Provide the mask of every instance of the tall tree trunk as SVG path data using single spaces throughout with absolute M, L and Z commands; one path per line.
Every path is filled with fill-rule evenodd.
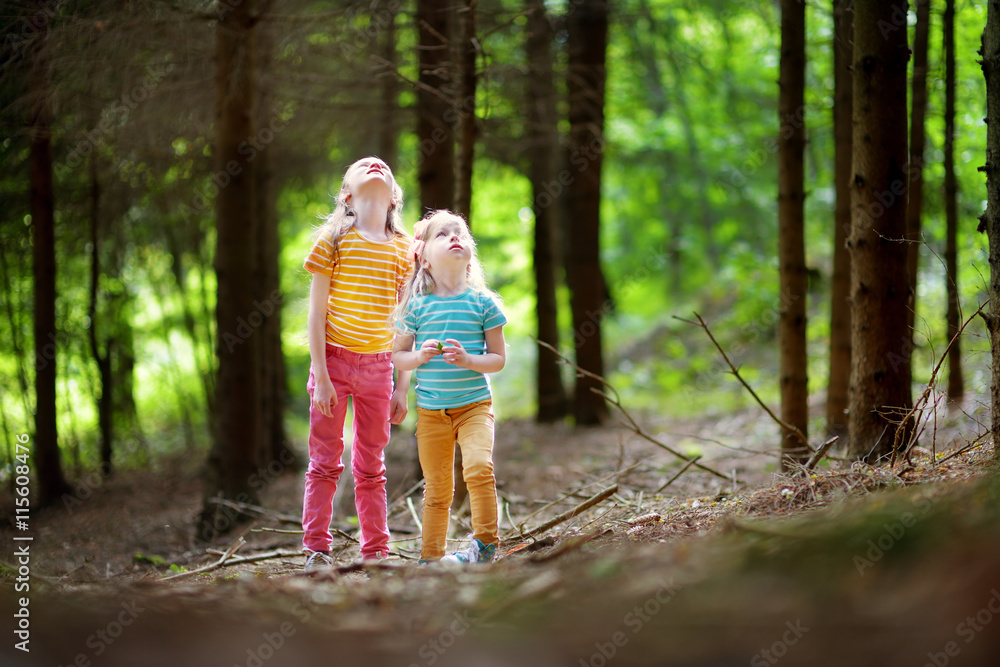
M 919 255 L 922 238 L 923 173 L 925 141 L 925 122 L 927 103 L 927 90 L 926 81 L 928 65 L 928 46 L 931 15 L 930 0 L 917 0 L 916 13 L 917 20 L 913 50 L 914 58 L 912 89 L 912 110 L 910 128 L 909 164 L 907 171 L 909 182 L 909 193 L 906 226 L 908 245 L 907 272 L 909 284 L 908 333 L 912 347 L 916 302 Z
M 477 81 L 476 62 L 475 12 L 477 0 L 464 0 L 464 5 L 457 15 L 455 21 L 456 45 L 455 54 L 458 65 L 458 95 L 456 99 L 457 129 L 457 144 L 455 168 L 455 190 L 454 211 L 465 217 L 471 226 L 471 211 L 472 185 L 477 127 L 476 104 Z
M 781 415 L 783 421 L 807 435 L 808 429 L 808 405 L 806 327 L 807 272 L 805 264 L 804 231 L 804 172 L 805 124 L 801 120 L 804 116 L 805 72 L 805 4 L 798 0 L 781 0 L 781 45 L 779 87 L 778 185 L 780 308 L 779 326 Z M 804 462 L 808 453 L 808 444 L 800 440 L 793 430 L 781 427 L 782 470 L 787 469 L 789 462 Z
M 602 157 L 606 142 L 604 135 L 604 114 L 608 20 L 608 6 L 604 0 L 574 0 L 570 5 L 568 16 L 568 76 L 570 139 L 570 163 L 571 181 L 567 187 L 568 217 L 575 224 L 569 246 L 570 260 L 567 267 L 571 296 L 576 362 L 582 369 L 603 376 L 602 321 L 605 310 L 606 287 L 600 264 L 600 200 Z M 600 424 L 608 415 L 605 400 L 590 390 L 601 388 L 597 381 L 588 377 L 579 377 L 574 392 L 573 412 L 577 425 Z
M 257 259 L 256 165 L 239 152 L 241 143 L 257 135 L 255 127 L 255 51 L 253 3 L 248 1 L 229 7 L 217 24 L 217 77 L 216 176 L 227 174 L 229 178 L 218 190 L 215 204 L 217 231 L 216 261 L 217 287 L 216 319 L 219 363 L 216 400 L 217 412 L 212 449 L 208 458 L 205 501 L 197 536 L 200 540 L 210 540 L 229 531 L 243 518 L 240 513 L 213 502 L 215 497 L 258 504 L 257 490 L 250 483 L 256 468 L 260 435 L 259 400 L 259 336 L 252 326 L 256 321 L 250 314 L 255 311 L 255 266 Z
M 955 79 L 954 0 L 947 0 L 944 15 L 944 45 L 946 69 L 945 82 L 946 95 L 945 116 L 944 165 L 944 201 L 946 216 L 946 246 L 944 256 L 947 273 L 947 330 L 949 341 L 958 334 L 960 325 L 960 314 L 958 285 L 957 238 L 958 217 L 957 204 L 957 184 L 954 159 L 955 120 Z M 957 407 L 963 401 L 964 389 L 960 340 L 956 340 L 948 352 L 948 365 L 949 371 L 947 389 L 948 401 Z
M 885 3 L 880 0 L 859 0 L 855 3 L 853 147 L 852 226 L 849 243 L 852 254 L 852 360 L 849 417 L 850 453 L 855 457 L 880 458 L 891 451 L 899 413 L 912 407 L 910 349 L 907 327 L 908 284 L 906 271 L 907 245 L 899 240 L 905 236 L 907 181 L 905 170 L 907 154 L 906 112 L 908 47 L 905 20 L 899 21 L 900 11 L 905 17 L 906 3 Z
M 557 185 L 559 147 L 556 88 L 554 83 L 552 45 L 555 38 L 543 0 L 528 0 L 525 7 L 528 14 L 527 41 L 529 102 L 526 113 L 530 165 L 529 172 L 533 194 L 534 232 L 533 267 L 536 285 L 536 316 L 538 327 L 538 339 L 559 349 L 558 306 L 556 293 L 558 262 L 556 235 L 559 228 L 557 194 L 549 189 Z M 539 344 L 536 383 L 538 411 L 537 421 L 544 423 L 560 420 L 566 415 L 567 403 L 558 357 L 548 349 Z
M 851 358 L 850 259 L 847 243 L 851 222 L 851 191 L 850 186 L 852 151 L 852 123 L 853 89 L 851 66 L 853 54 L 853 0 L 834 0 L 834 98 L 833 115 L 835 150 L 835 163 L 834 174 L 836 199 L 834 221 L 834 248 L 831 293 L 831 312 L 828 391 L 827 396 L 827 430 L 830 435 L 846 435 Z
M 988 310 L 984 317 L 990 337 L 992 376 L 990 392 L 992 442 L 1000 443 L 1000 2 L 988 2 L 986 26 L 982 37 L 981 64 L 986 84 L 987 135 L 986 144 L 986 164 L 979 169 L 987 175 L 987 207 L 980 219 L 979 232 L 987 232 L 989 244 L 990 281 L 989 290 L 990 300 Z M 994 459 L 1000 463 L 1000 447 L 994 446 Z
M 281 247 L 278 228 L 279 220 L 274 169 L 277 134 L 273 131 L 275 108 L 270 75 L 273 55 L 273 36 L 269 25 L 261 25 L 258 29 L 259 82 L 259 100 L 257 110 L 257 125 L 260 129 L 260 144 L 265 148 L 257 153 L 255 171 L 258 220 L 258 299 L 256 309 L 262 316 L 260 327 L 260 369 L 261 443 L 259 464 L 266 468 L 277 463 L 286 471 L 295 460 L 284 429 L 286 378 L 281 336 L 283 296 L 280 285 L 279 255 Z
M 106 341 L 104 354 L 100 350 L 98 303 L 101 270 L 100 261 L 101 244 L 99 224 L 100 208 L 100 188 L 97 166 L 97 152 L 96 147 L 89 157 L 91 237 L 91 263 L 88 337 L 92 355 L 98 368 L 100 383 L 100 395 L 97 399 L 98 423 L 101 437 L 100 450 L 102 472 L 109 476 L 113 470 L 112 461 L 114 434 L 114 376 L 112 369 L 111 339 Z M 109 331 L 114 327 L 114 323 L 110 323 Z
M 452 207 L 455 200 L 455 131 L 451 123 L 452 103 L 455 96 L 453 70 L 450 58 L 451 12 L 433 0 L 417 0 L 416 16 L 418 27 L 419 86 L 417 93 L 418 180 L 420 186 L 421 212 Z
M 31 96 L 30 143 L 30 207 L 33 229 L 34 323 L 36 409 L 35 413 L 34 462 L 38 485 L 37 507 L 48 506 L 69 490 L 62 471 L 57 424 L 56 395 L 57 365 L 55 251 L 53 173 L 51 147 L 51 110 L 50 65 L 48 54 L 48 21 L 40 27 L 31 21 L 33 57 L 30 78 Z M 37 16 L 48 16 L 53 2 L 40 0 L 35 4 Z
M 378 127 L 379 137 L 379 155 L 393 170 L 397 169 L 398 147 L 398 139 L 399 131 L 397 119 L 399 100 L 399 84 L 394 71 L 398 63 L 398 58 L 396 46 L 396 12 L 389 12 L 388 22 L 381 32 L 380 56 L 389 66 L 390 70 L 382 79 L 382 97 L 381 120 Z M 373 7 L 373 16 L 377 10 Z

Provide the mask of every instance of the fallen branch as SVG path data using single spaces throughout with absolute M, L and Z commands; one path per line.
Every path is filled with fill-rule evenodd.
M 526 532 L 523 536 L 527 538 L 543 533 L 560 524 L 573 518 L 581 513 L 605 500 L 616 493 L 619 485 L 615 484 L 592 496 L 575 507 L 559 515 L 531 530 Z
M 422 532 L 422 524 L 418 516 L 413 503 L 411 497 L 407 496 L 406 499 L 406 503 L 409 510 L 414 521 L 418 531 Z
M 573 368 L 582 375 L 594 379 L 602 384 L 612 395 L 592 387 L 591 390 L 604 398 L 618 409 L 627 421 L 622 424 L 647 441 L 667 451 L 676 457 L 691 463 L 692 459 L 654 438 L 643 430 L 622 405 L 617 391 L 603 377 L 581 368 L 561 354 L 556 348 L 541 340 L 535 339 L 538 344 L 545 347 L 554 353 L 564 363 Z M 702 464 L 694 462 L 695 466 L 704 471 L 729 481 L 728 476 Z
M 894 440 L 892 454 L 890 458 L 890 469 L 894 467 L 905 430 L 906 425 L 925 405 L 932 390 L 936 383 L 937 376 L 952 347 L 967 327 L 976 316 L 982 314 L 983 310 L 991 301 L 988 299 L 979 306 L 976 311 L 966 319 L 950 341 L 934 367 L 926 388 L 910 410 L 905 415 L 896 430 Z M 906 455 L 915 443 L 918 435 L 917 429 L 913 429 L 913 433 L 903 450 Z
M 571 537 L 560 542 L 549 552 L 542 554 L 536 554 L 528 558 L 529 562 L 538 563 L 548 561 L 559 557 L 571 551 L 578 549 L 587 543 L 605 535 L 614 532 L 609 529 L 603 529 Z
M 700 459 L 700 455 L 693 458 L 678 472 L 674 476 L 655 491 L 654 493 L 660 493 L 680 477 L 680 476 Z M 735 486 L 734 491 L 735 493 Z
M 285 523 L 291 523 L 301 525 L 302 518 L 269 510 L 260 506 L 239 502 L 217 497 L 208 498 L 206 502 L 224 506 L 258 518 L 270 518 Z
M 168 576 L 162 578 L 161 581 L 180 578 L 210 571 L 223 566 L 232 556 L 237 551 L 247 543 L 241 534 L 226 550 L 216 562 L 193 570 L 179 573 Z
M 729 358 L 719 342 L 715 338 L 708 325 L 696 311 L 695 315 L 697 322 L 676 316 L 673 318 L 700 328 L 704 330 L 729 367 L 730 371 L 745 388 L 770 418 L 781 427 L 794 434 L 804 448 L 811 452 L 815 451 L 809 444 L 805 435 L 800 429 L 777 416 L 760 398 L 749 384 L 739 373 L 738 369 Z
M 812 455 L 805 465 L 806 470 L 812 470 L 827 453 L 832 446 L 839 440 L 839 436 L 833 436 L 822 444 Z

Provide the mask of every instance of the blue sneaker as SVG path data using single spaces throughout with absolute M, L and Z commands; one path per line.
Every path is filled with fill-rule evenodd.
M 478 539 L 472 537 L 469 547 L 463 550 L 451 553 L 442 558 L 440 562 L 451 564 L 488 563 L 492 561 L 495 555 L 496 549 L 496 544 L 485 545 Z

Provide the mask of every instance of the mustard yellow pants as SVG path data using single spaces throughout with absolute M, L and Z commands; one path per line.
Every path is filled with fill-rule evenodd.
M 417 407 L 418 418 L 416 429 L 419 460 L 425 480 L 421 557 L 428 560 L 439 559 L 445 555 L 451 505 L 454 493 L 454 453 L 456 440 L 461 449 L 463 464 L 463 476 L 469 492 L 474 536 L 485 544 L 497 544 L 498 508 L 492 458 L 495 423 L 491 400 L 485 400 L 456 408 L 433 410 Z

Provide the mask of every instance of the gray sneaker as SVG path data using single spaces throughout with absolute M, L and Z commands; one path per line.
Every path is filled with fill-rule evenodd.
M 311 571 L 325 569 L 329 569 L 334 567 L 334 562 L 328 551 L 310 551 L 305 564 L 305 571 Z
M 485 545 L 478 539 L 472 537 L 469 547 L 463 550 L 451 553 L 443 557 L 440 562 L 450 564 L 487 563 L 491 562 L 494 557 L 496 549 L 496 544 Z

